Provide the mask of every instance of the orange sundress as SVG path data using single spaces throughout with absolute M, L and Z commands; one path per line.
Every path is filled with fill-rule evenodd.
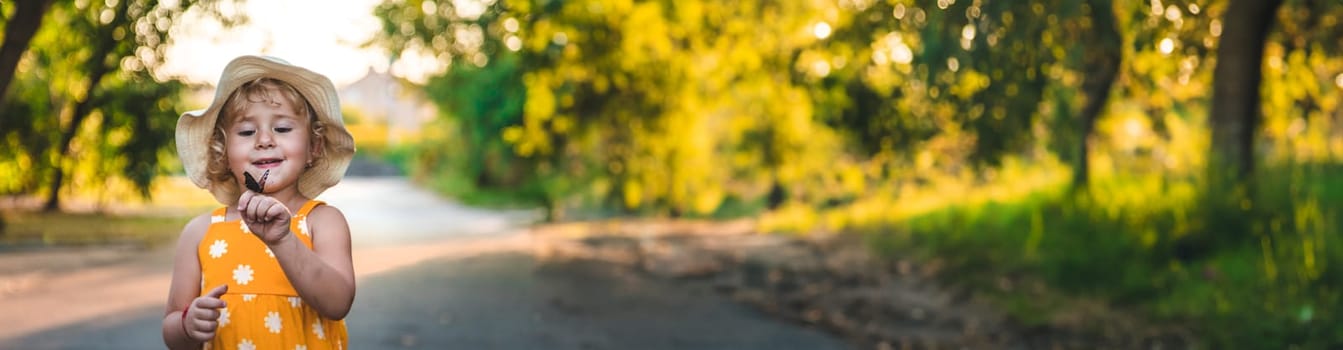
M 198 258 L 201 268 L 202 282 L 201 295 L 222 284 L 228 284 L 228 291 L 220 298 L 228 303 L 226 308 L 221 309 L 215 338 L 205 345 L 205 349 L 240 349 L 244 350 L 265 349 L 344 349 L 349 339 L 344 321 L 326 320 L 301 299 L 285 275 L 270 249 L 239 220 L 225 221 L 227 209 L 221 207 L 213 212 L 209 229 L 198 246 Z M 325 203 L 313 200 L 304 204 L 291 219 L 291 230 L 308 248 L 312 248 L 311 234 L 306 218 L 313 208 Z

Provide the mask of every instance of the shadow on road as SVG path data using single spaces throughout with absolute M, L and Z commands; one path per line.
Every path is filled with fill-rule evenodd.
M 493 349 L 846 349 L 844 342 L 817 331 L 778 321 L 693 284 L 679 284 L 632 273 L 607 264 L 577 261 L 539 264 L 526 252 L 512 251 L 433 260 L 360 280 L 356 303 L 348 319 L 352 349 L 450 348 Z M 87 348 L 144 349 L 161 347 L 159 324 L 162 308 L 155 305 L 16 339 L 0 348 L 31 349 L 78 349 Z

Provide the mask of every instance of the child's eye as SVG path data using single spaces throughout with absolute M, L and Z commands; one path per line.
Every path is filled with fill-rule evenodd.
M 293 128 L 291 127 L 279 127 L 275 128 L 275 131 L 281 133 L 287 133 L 293 130 Z
M 254 135 L 256 131 L 252 130 L 243 130 L 238 132 L 239 137 L 240 136 L 244 136 L 245 137 Z

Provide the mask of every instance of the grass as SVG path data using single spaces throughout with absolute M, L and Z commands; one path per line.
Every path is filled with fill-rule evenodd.
M 1188 325 L 1210 348 L 1326 348 L 1343 346 L 1339 293 L 1343 286 L 1343 243 L 1338 236 L 1343 230 L 1338 219 L 1343 200 L 1343 166 L 1296 165 L 1265 169 L 1250 189 L 1220 188 L 1206 190 L 1194 181 L 1164 179 L 1159 177 L 1098 180 L 1089 190 L 1078 196 L 1046 187 L 1034 194 L 1006 200 L 964 201 L 895 221 L 881 222 L 865 227 L 871 245 L 880 252 L 944 260 L 955 282 L 985 293 L 1025 324 L 1048 324 L 1064 319 L 1077 320 L 1075 303 L 1102 302 L 1108 309 L 1121 310 L 1161 324 Z M 1084 327 L 1105 327 L 1106 315 L 1081 318 Z M 1040 288 L 1002 288 L 1005 281 Z
M 110 195 L 106 193 L 130 193 L 126 189 L 103 192 L 90 191 L 69 193 L 62 200 L 66 212 L 48 213 L 40 211 L 41 197 L 8 198 L 0 208 L 6 224 L 0 239 L 0 250 L 60 246 L 133 245 L 153 248 L 174 242 L 187 222 L 196 215 L 220 206 L 209 193 L 196 187 L 184 177 L 172 176 L 156 179 L 151 192 L 151 201 L 131 195 Z
M 6 215 L 7 225 L 3 235 L 0 235 L 0 245 L 17 248 L 40 246 L 72 246 L 117 245 L 126 244 L 145 247 L 156 247 L 175 242 L 188 217 L 155 216 L 123 216 L 103 214 L 52 213 L 13 213 Z
M 876 252 L 944 263 L 949 281 L 979 291 L 1026 326 L 1068 323 L 1068 327 L 1099 330 L 1122 318 L 1146 326 L 1190 330 L 1205 348 L 1343 348 L 1343 267 L 1343 222 L 1339 222 L 1343 194 L 1343 166 L 1303 164 L 1274 166 L 1258 170 L 1259 177 L 1247 186 L 1212 186 L 1193 176 L 1177 177 L 1162 173 L 1142 175 L 1120 172 L 1096 179 L 1083 191 L 1071 192 L 1066 168 L 1058 165 L 1007 165 L 998 170 L 990 184 L 953 176 L 925 178 L 922 184 L 883 183 L 844 204 L 831 207 L 792 202 L 760 215 L 760 229 L 768 232 L 801 233 L 819 231 L 863 233 Z M 525 202 L 535 188 L 480 191 L 467 179 L 442 170 L 429 182 L 433 188 L 471 203 L 496 206 Z M 760 202 L 746 200 L 726 206 L 723 212 L 727 217 L 760 209 Z M 403 166 L 420 162 L 395 149 L 388 155 Z M 456 164 L 438 159 L 433 164 Z

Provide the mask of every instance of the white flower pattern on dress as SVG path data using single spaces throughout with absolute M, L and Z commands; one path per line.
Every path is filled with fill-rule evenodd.
M 217 240 L 209 247 L 209 253 L 212 258 L 220 258 L 223 254 L 227 253 L 227 248 L 228 244 L 223 240 Z
M 272 311 L 268 312 L 267 316 L 264 321 L 266 328 L 272 333 L 278 334 L 282 328 L 282 323 L 278 312 Z
M 299 232 L 305 236 L 310 236 L 307 220 L 307 216 L 305 215 L 299 220 L 298 224 Z
M 227 333 L 233 335 L 217 340 L 238 341 L 236 349 L 255 350 L 259 347 L 268 347 L 280 344 L 271 344 L 269 340 L 262 339 L 257 343 L 258 339 L 242 338 L 246 334 L 236 334 L 243 329 L 235 327 L 224 328 L 230 325 L 232 316 L 250 319 L 261 315 L 249 312 L 233 316 L 230 308 L 219 308 L 218 326 L 222 329 L 233 329 Z M 271 269 L 268 264 L 259 269 L 249 264 L 238 264 L 232 272 L 232 278 L 237 285 L 248 285 L 253 281 L 259 281 L 269 276 Z M 216 260 L 228 254 L 233 258 L 239 258 L 238 254 L 250 255 L 255 253 L 250 246 L 230 246 L 232 242 L 225 240 L 214 240 L 207 253 Z M 265 312 L 262 324 L 270 334 L 282 334 L 284 329 L 283 317 L 278 310 Z M 318 348 L 324 347 L 326 333 L 323 321 L 319 319 L 311 323 L 311 334 L 323 342 L 318 342 Z M 295 232 L 308 237 L 313 236 L 306 215 L 297 215 Z M 298 310 L 306 315 L 309 311 L 303 304 L 301 297 L 293 296 L 284 296 L 292 308 L 303 308 Z M 250 235 L 256 235 L 242 220 L 239 220 L 239 230 Z M 344 349 L 344 345 L 340 338 L 333 335 L 334 349 Z M 240 294 L 242 301 L 253 302 L 257 294 Z M 226 217 L 221 215 L 211 215 L 211 223 L 225 222 Z M 302 325 L 302 319 L 309 317 L 300 317 L 295 324 L 288 328 L 290 332 L 301 331 L 301 326 L 294 329 L 294 325 Z M 263 245 L 266 255 L 273 259 L 277 257 L 272 249 Z M 309 350 L 308 344 L 296 344 L 293 350 Z M 204 276 L 201 278 L 201 290 L 205 290 L 206 285 Z M 260 307 L 266 304 L 248 304 Z M 273 299 L 262 300 L 269 302 Z
M 313 325 L 313 331 L 319 340 L 323 340 L 325 339 L 325 335 L 324 330 L 320 321 L 315 321 Z
M 238 284 L 242 285 L 246 285 L 253 280 L 253 271 L 250 265 L 241 264 L 233 270 L 233 278 Z

